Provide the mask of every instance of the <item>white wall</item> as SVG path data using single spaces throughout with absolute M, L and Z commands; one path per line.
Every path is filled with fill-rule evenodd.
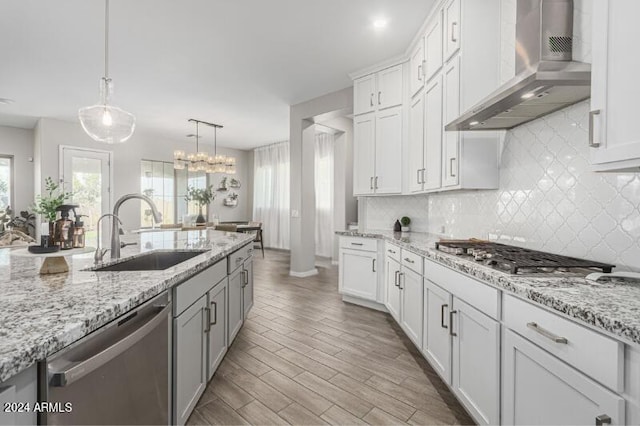
M 14 179 L 13 195 L 14 205 L 11 206 L 14 211 L 14 215 L 18 215 L 20 210 L 30 210 L 34 201 L 34 165 L 33 161 L 34 149 L 34 131 L 30 130 L 11 127 L 0 126 L 0 155 L 13 155 Z
M 195 151 L 195 142 L 186 140 L 174 141 L 147 134 L 138 129 L 130 140 L 123 144 L 111 145 L 95 142 L 85 134 L 79 123 L 73 123 L 45 118 L 39 120 L 35 135 L 35 163 L 41 167 L 35 172 L 40 174 L 35 181 L 35 193 L 42 189 L 46 177 L 59 178 L 59 146 L 64 145 L 111 151 L 113 152 L 113 202 L 123 195 L 130 193 L 140 193 L 140 163 L 142 159 L 150 160 L 173 161 L 173 150 L 181 149 L 187 152 Z M 221 196 L 215 201 L 216 205 L 211 211 L 217 211 L 224 220 L 247 220 L 251 218 L 252 184 L 245 185 L 253 180 L 252 153 L 245 151 L 218 148 L 219 152 L 235 156 L 237 160 L 237 177 L 244 187 L 239 190 L 239 206 L 235 209 L 217 206 L 222 203 Z M 123 205 L 120 215 L 126 229 L 136 229 L 140 227 L 140 201 L 132 200 Z M 220 178 L 218 174 L 211 182 L 216 186 L 219 182 Z M 206 149 L 212 154 L 213 146 L 202 147 L 201 143 L 201 149 Z M 185 133 L 191 131 L 185 120 Z

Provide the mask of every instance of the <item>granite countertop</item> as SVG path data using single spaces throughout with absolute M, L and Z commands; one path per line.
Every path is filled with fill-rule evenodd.
M 93 252 L 68 258 L 69 273 L 41 276 L 38 272 L 43 259 L 10 255 L 13 249 L 0 249 L 0 376 L 1 382 L 76 341 L 123 314 L 209 266 L 252 241 L 255 236 L 248 234 L 208 231 L 167 231 L 122 236 L 122 241 L 139 243 L 122 249 L 121 258 L 127 258 L 153 250 L 164 249 L 211 250 L 168 269 L 159 271 L 102 272 L 87 270 L 93 266 Z M 117 263 L 106 260 L 105 264 Z
M 603 279 L 595 282 L 584 279 L 584 274 L 555 275 L 551 274 L 532 274 L 514 275 L 494 269 L 477 262 L 441 252 L 435 249 L 435 242 L 440 239 L 437 235 L 422 233 L 396 233 L 389 231 L 337 231 L 337 235 L 373 238 L 386 240 L 458 271 L 474 277 L 485 283 L 548 307 L 560 313 L 633 343 L 640 344 L 640 284 L 616 279 Z

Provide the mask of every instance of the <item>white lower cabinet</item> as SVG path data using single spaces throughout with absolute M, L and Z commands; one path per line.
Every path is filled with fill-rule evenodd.
M 479 423 L 484 424 L 499 424 L 500 390 L 500 323 L 477 310 L 454 296 L 450 315 L 449 331 L 453 338 L 452 353 L 453 357 L 452 370 L 452 386 L 454 393 Z
M 422 347 L 423 308 L 423 292 L 422 275 L 407 268 L 404 268 L 400 274 L 399 287 L 401 295 L 400 324 L 407 335 L 419 349 Z
M 210 381 L 226 353 L 228 348 L 227 321 L 228 279 L 226 278 L 207 293 L 209 303 L 208 308 L 209 320 L 208 335 L 208 372 L 207 376 Z
M 620 425 L 625 424 L 625 402 L 623 398 L 610 391 L 532 343 L 510 330 L 505 330 L 504 337 L 502 411 L 502 423 L 517 425 L 568 425 L 583 424 L 600 425 L 607 424 Z
M 243 268 L 238 268 L 229 275 L 229 292 L 228 315 L 229 326 L 228 324 L 229 345 L 233 342 L 236 336 L 243 324 L 244 316 L 243 298 L 244 286 L 244 278 L 245 276 Z
M 33 408 L 37 400 L 37 365 L 32 366 L 3 382 L 0 382 L 0 425 L 33 425 L 37 424 L 37 416 Z M 30 408 L 29 410 L 23 409 L 27 403 Z
M 450 293 L 436 285 L 425 278 L 424 283 L 424 293 L 423 352 L 425 356 L 431 365 L 448 385 L 451 385 L 451 337 L 449 331 L 449 314 L 452 303 L 452 297 Z
M 385 306 L 393 318 L 398 322 L 400 322 L 401 297 L 401 291 L 399 287 L 399 276 L 401 268 L 400 263 L 396 260 L 388 256 L 387 255 L 385 265 L 386 275 L 385 292 L 386 290 L 385 299 Z
M 174 411 L 175 424 L 184 425 L 207 385 L 207 330 L 206 325 L 209 318 L 206 314 L 207 304 L 207 298 L 205 294 L 192 305 L 174 319 Z
M 253 269 L 252 258 L 250 258 L 244 262 L 243 268 L 244 272 L 243 297 L 243 311 L 244 319 L 246 319 L 249 312 L 253 305 L 254 296 L 253 273 Z
M 377 258 L 377 252 L 372 252 L 360 250 L 346 249 L 340 249 L 340 256 L 339 287 L 342 294 L 359 298 L 371 301 L 375 301 L 377 297 L 377 270 L 376 266 Z

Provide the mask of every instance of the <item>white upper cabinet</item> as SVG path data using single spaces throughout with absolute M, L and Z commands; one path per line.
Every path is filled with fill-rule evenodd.
M 461 28 L 460 9 L 460 0 L 452 0 L 444 6 L 444 12 L 444 55 L 445 61 L 447 60 L 460 49 Z
M 443 46 L 442 33 L 443 29 L 442 20 L 442 11 L 438 11 L 436 16 L 428 27 L 424 39 L 426 54 L 426 62 L 424 71 L 425 81 L 429 81 L 440 69 L 442 67 L 443 59 Z
M 373 101 L 376 94 L 376 75 L 372 74 L 358 79 L 354 81 L 354 114 L 357 115 L 372 112 L 377 108 L 377 103 Z
M 442 177 L 442 142 L 443 134 L 442 111 L 442 77 L 439 73 L 436 78 L 432 79 L 427 85 L 424 97 L 425 110 L 424 125 L 425 138 L 424 143 L 424 168 L 422 172 L 422 182 L 425 190 L 433 190 L 441 187 Z
M 640 85 L 637 80 L 638 69 L 640 69 L 640 55 L 636 54 L 637 50 L 637 42 L 640 38 L 640 28 L 635 21 L 640 14 L 640 2 L 636 0 L 619 0 L 613 1 L 593 0 L 592 77 L 589 143 L 591 147 L 591 160 L 595 170 L 610 171 L 640 171 L 640 134 L 636 129 L 637 115 L 637 101 L 640 97 Z
M 397 107 L 379 112 L 376 117 L 375 160 L 375 166 L 374 189 L 376 194 L 390 194 L 402 192 L 402 170 L 401 166 L 402 160 L 402 107 Z
M 370 113 L 365 115 L 357 116 L 354 119 L 354 173 L 353 177 L 354 183 L 354 195 L 365 195 L 374 193 L 374 188 L 373 183 L 375 172 L 375 125 L 376 113 Z
M 410 77 L 409 85 L 411 97 L 415 96 L 424 86 L 425 64 L 425 45 L 424 40 L 422 37 L 416 45 L 410 56 Z
M 425 130 L 425 125 L 424 120 L 425 116 L 424 103 L 424 96 L 421 95 L 412 100 L 410 108 L 409 126 L 409 165 L 410 171 L 409 188 L 409 192 L 415 193 L 423 191 L 424 171 L 425 173 L 424 160 Z
M 377 75 L 377 79 L 378 83 L 376 96 L 377 106 L 379 110 L 385 109 L 401 105 L 403 101 L 403 65 L 398 65 L 379 72 Z
M 460 71 L 459 64 L 460 58 L 457 57 L 445 66 L 444 75 L 443 117 L 445 124 L 458 117 L 460 110 Z M 459 161 L 459 132 L 444 132 L 443 172 L 442 183 L 443 187 L 458 185 L 459 181 L 458 177 Z

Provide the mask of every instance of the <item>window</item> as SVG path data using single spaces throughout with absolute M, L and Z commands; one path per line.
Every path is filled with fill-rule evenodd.
M 201 189 L 205 188 L 208 184 L 206 172 L 202 171 L 194 172 L 188 171 L 186 168 L 181 170 L 175 170 L 177 194 L 177 216 L 178 221 L 182 222 L 182 217 L 187 214 L 192 215 L 196 215 L 200 212 L 197 203 L 193 202 L 188 203 L 184 200 L 189 187 L 193 187 Z M 203 210 L 203 214 L 208 218 L 208 206 Z
M 13 207 L 13 169 L 13 157 L 9 156 L 0 156 L 0 209 L 4 210 L 8 207 Z

